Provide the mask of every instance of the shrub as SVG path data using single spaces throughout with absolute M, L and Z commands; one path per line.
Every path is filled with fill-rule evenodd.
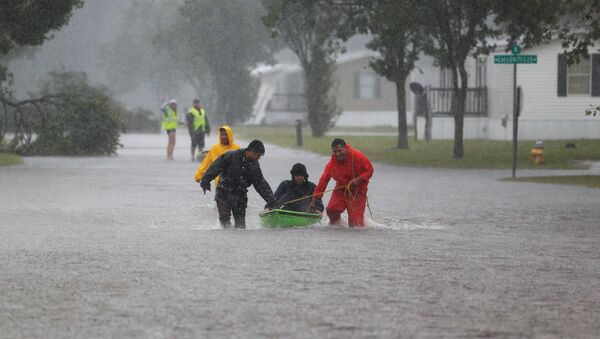
M 133 111 L 124 111 L 124 123 L 126 132 L 135 132 L 158 133 L 160 130 L 160 121 L 151 110 L 144 109 L 139 107 Z
M 37 136 L 33 142 L 25 145 L 17 151 L 26 154 L 51 155 L 107 155 L 114 154 L 118 146 L 120 132 L 124 130 L 123 117 L 124 107 L 119 103 L 111 98 L 109 91 L 103 87 L 96 87 L 89 85 L 85 73 L 67 72 L 65 73 L 51 73 L 41 92 L 43 98 L 49 98 L 31 121 L 33 121 L 33 131 Z

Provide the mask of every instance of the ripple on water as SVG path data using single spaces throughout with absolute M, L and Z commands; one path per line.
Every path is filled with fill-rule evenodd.
M 435 222 L 430 222 L 416 221 L 397 219 L 386 219 L 381 222 L 376 221 L 372 220 L 367 220 L 371 223 L 370 227 L 375 228 L 380 228 L 396 230 L 404 231 L 427 230 L 445 230 L 449 227 L 447 225 Z
M 376 230 L 416 231 L 431 230 L 431 231 L 446 230 L 449 226 L 441 223 L 433 222 L 415 221 L 403 219 L 392 219 L 388 218 L 383 220 L 374 220 L 370 218 L 365 218 L 365 227 L 355 228 L 350 227 L 343 217 L 338 225 L 330 225 L 326 216 L 319 223 L 308 226 L 285 228 L 271 228 L 262 226 L 259 220 L 255 220 L 247 217 L 246 224 L 246 230 L 269 230 L 302 229 L 329 229 L 333 230 L 337 229 Z M 181 228 L 190 228 L 196 230 L 215 230 L 222 229 L 215 214 L 214 216 L 195 219 L 187 225 L 181 225 Z M 155 225 L 150 225 L 149 228 L 160 228 Z M 171 224 L 169 228 L 174 227 Z

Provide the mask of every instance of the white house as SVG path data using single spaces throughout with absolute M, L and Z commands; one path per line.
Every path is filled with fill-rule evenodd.
M 537 55 L 537 64 L 517 64 L 517 86 L 521 87 L 521 111 L 518 123 L 519 139 L 559 139 L 600 138 L 600 119 L 585 116 L 584 110 L 591 104 L 598 104 L 600 100 L 600 54 L 591 54 L 591 58 L 581 61 L 578 65 L 567 66 L 559 39 L 522 51 L 521 55 Z M 513 64 L 494 64 L 494 55 L 511 53 L 505 51 L 507 46 L 499 46 L 495 52 L 488 56 L 469 60 L 467 67 L 469 75 L 468 86 L 467 110 L 472 110 L 465 115 L 464 137 L 468 139 L 512 140 L 513 104 Z M 433 139 L 452 139 L 454 134 L 454 121 L 453 117 L 440 111 L 436 104 L 440 101 L 438 89 L 450 88 L 450 75 L 448 71 L 433 67 L 431 58 L 424 57 L 417 63 L 422 72 L 413 72 L 412 80 L 431 90 L 431 95 L 428 99 L 434 114 L 432 133 Z M 418 127 L 424 125 L 424 118 L 418 118 Z M 477 101 L 474 96 L 477 92 L 484 97 Z M 474 112 L 476 107 L 483 108 L 484 112 Z M 423 127 L 417 129 L 422 135 Z
M 517 69 L 517 85 L 522 89 L 521 110 L 518 127 L 520 139 L 559 139 L 600 138 L 600 118 L 586 117 L 584 111 L 591 104 L 600 105 L 600 54 L 590 51 L 591 57 L 571 66 L 566 64 L 560 41 L 556 40 L 522 51 L 521 55 L 537 55 L 537 64 L 518 64 Z M 492 55 L 468 59 L 467 66 L 469 76 L 464 131 L 464 139 L 483 139 L 512 140 L 513 105 L 513 64 L 494 64 L 494 55 L 507 54 L 505 46 L 499 46 Z M 397 127 L 395 84 L 375 74 L 368 66 L 369 60 L 374 56 L 373 52 L 363 51 L 340 56 L 338 62 L 336 95 L 338 103 L 342 108 L 342 114 L 336 121 L 336 126 L 388 126 Z M 261 87 L 250 124 L 292 124 L 297 119 L 305 119 L 302 73 L 298 65 L 279 65 L 271 67 L 256 69 L 253 74 L 260 78 Z M 426 89 L 428 106 L 433 113 L 432 138 L 437 139 L 454 139 L 454 119 L 450 111 L 451 95 L 451 75 L 449 71 L 435 67 L 430 57 L 422 56 L 407 83 L 414 82 L 421 84 Z M 413 108 L 418 98 L 407 89 L 407 122 L 413 123 Z M 417 117 L 417 131 L 422 139 L 425 122 L 423 117 Z
M 334 89 L 338 105 L 343 113 L 335 119 L 335 126 L 357 127 L 366 126 L 397 126 L 397 105 L 395 84 L 376 74 L 368 65 L 370 60 L 375 54 L 367 49 L 356 52 L 344 54 L 337 59 L 335 78 L 336 85 Z M 303 73 L 298 64 L 279 64 L 274 66 L 262 66 L 255 69 L 252 74 L 260 79 L 260 86 L 257 100 L 253 108 L 253 114 L 248 123 L 253 124 L 293 124 L 297 119 L 306 120 L 306 113 L 304 102 Z M 412 100 L 407 87 L 407 116 L 411 117 Z M 413 123 L 411 118 L 408 123 Z

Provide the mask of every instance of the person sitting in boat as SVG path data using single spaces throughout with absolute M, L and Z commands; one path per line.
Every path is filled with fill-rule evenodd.
M 324 209 L 321 199 L 317 199 L 314 208 L 309 209 L 310 199 L 315 189 L 316 185 L 312 182 L 308 181 L 308 174 L 305 166 L 301 163 L 295 163 L 290 171 L 292 180 L 285 180 L 281 182 L 274 194 L 276 201 L 277 199 L 278 206 L 283 206 L 282 209 L 301 212 L 322 213 Z

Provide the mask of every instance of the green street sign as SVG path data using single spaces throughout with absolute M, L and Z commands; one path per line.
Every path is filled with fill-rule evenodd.
M 516 55 L 516 54 L 520 54 L 521 50 L 521 47 L 519 45 L 513 44 L 515 45 L 512 45 L 511 49 L 512 53 Z
M 537 55 L 510 55 L 507 54 L 503 55 L 495 55 L 494 58 L 494 63 L 497 64 L 537 64 Z

